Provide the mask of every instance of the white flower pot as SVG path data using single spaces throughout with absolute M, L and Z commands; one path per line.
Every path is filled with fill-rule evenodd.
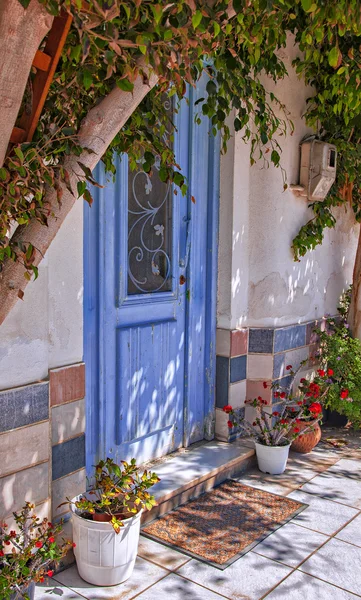
M 74 504 L 71 504 L 73 533 L 73 540 L 76 545 L 74 552 L 79 574 L 85 581 L 98 586 L 112 586 L 123 582 L 131 576 L 137 556 L 140 531 L 141 511 L 134 516 L 123 521 L 124 525 L 117 535 L 109 522 L 98 522 L 79 516 L 78 511 Z M 79 500 L 82 496 L 76 496 L 72 502 Z
M 289 454 L 290 444 L 283 446 L 268 446 L 257 443 L 255 443 L 258 466 L 261 471 L 270 474 L 281 474 L 285 470 Z

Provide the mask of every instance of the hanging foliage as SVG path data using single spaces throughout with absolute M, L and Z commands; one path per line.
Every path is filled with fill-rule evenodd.
M 334 226 L 331 208 L 345 199 L 339 189 L 352 186 L 352 201 L 357 218 L 361 218 L 359 199 L 360 179 L 358 141 L 361 136 L 361 122 L 357 116 L 360 108 L 360 8 L 356 0 L 338 2 L 303 0 L 213 0 L 178 0 L 170 3 L 142 0 L 39 0 L 53 16 L 64 10 L 72 14 L 73 22 L 33 141 L 13 147 L 0 171 L 0 261 L 11 259 L 23 262 L 26 277 L 37 276 L 37 270 L 33 263 L 35 249 L 30 242 L 18 244 L 12 240 L 11 233 L 16 226 L 25 227 L 33 218 L 46 225 L 53 216 L 45 198 L 47 190 L 54 187 L 61 204 L 64 184 L 91 204 L 92 198 L 86 182 L 96 184 L 89 168 L 78 158 L 77 190 L 70 187 L 73 176 L 64 165 L 68 156 L 80 157 L 83 151 L 77 135 L 90 110 L 116 86 L 130 95 L 139 74 L 146 83 L 151 69 L 158 77 L 158 86 L 150 91 L 123 128 L 114 138 L 102 158 L 107 171 L 115 175 L 114 156 L 127 152 L 132 169 L 141 161 L 144 170 L 150 174 L 157 156 L 160 161 L 160 176 L 163 181 L 171 181 L 185 193 L 188 185 L 176 162 L 173 150 L 164 140 L 162 133 L 175 130 L 164 104 L 164 94 L 175 98 L 175 105 L 185 94 L 187 84 L 194 85 L 203 73 L 209 78 L 206 97 L 199 100 L 197 122 L 205 115 L 210 119 L 214 134 L 221 130 L 224 151 L 230 134 L 227 118 L 232 115 L 234 127 L 250 145 L 251 163 L 263 157 L 265 163 L 280 166 L 280 138 L 294 129 L 287 116 L 287 110 L 267 88 L 267 76 L 276 82 L 286 76 L 286 68 L 278 52 L 292 33 L 303 54 L 295 63 L 296 70 L 317 92 L 308 102 L 306 122 L 338 146 L 341 168 L 332 193 L 325 204 L 314 203 L 315 219 L 306 225 L 294 241 L 296 259 L 321 240 L 324 228 Z M 27 109 L 28 97 L 24 97 L 22 111 Z M 18 0 L 26 9 L 30 0 Z

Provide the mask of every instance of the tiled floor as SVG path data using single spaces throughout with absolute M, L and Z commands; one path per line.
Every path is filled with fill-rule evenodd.
M 63 600 L 131 600 L 136 598 L 142 600 L 245 600 L 349 600 L 361 598 L 361 447 L 356 445 L 351 451 L 335 449 L 323 444 L 310 455 L 292 455 L 286 473 L 280 476 L 265 476 L 254 468 L 239 477 L 242 482 L 293 498 L 309 504 L 308 508 L 226 569 L 222 571 L 141 537 L 138 560 L 132 577 L 126 583 L 110 588 L 95 588 L 79 578 L 75 565 L 59 574 L 47 585 L 37 587 L 36 600 L 56 599 Z

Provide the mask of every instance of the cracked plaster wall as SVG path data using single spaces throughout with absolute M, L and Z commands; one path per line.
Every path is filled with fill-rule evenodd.
M 19 300 L 0 328 L 0 389 L 7 389 L 42 379 L 48 376 L 48 369 L 81 361 L 83 354 L 83 240 L 83 203 L 80 199 L 72 209 L 39 268 L 39 279 L 28 286 L 23 301 Z
M 326 231 L 323 244 L 295 263 L 290 249 L 293 238 L 302 226 L 313 214 L 304 198 L 297 197 L 289 190 L 283 191 L 282 171 L 271 166 L 267 169 L 260 162 L 250 168 L 249 157 L 249 147 L 242 141 L 240 133 L 235 133 L 228 151 L 221 159 L 221 187 L 219 268 L 218 291 L 218 327 L 223 328 L 278 326 L 309 321 L 326 313 L 334 313 L 341 293 L 352 282 L 352 272 L 359 226 L 355 224 L 351 210 L 338 209 L 338 222 L 335 229 Z M 312 93 L 296 75 L 291 65 L 297 51 L 291 38 L 286 51 L 282 51 L 282 57 L 286 60 L 289 76 L 276 84 L 265 79 L 267 89 L 274 92 L 280 100 L 286 104 L 295 127 L 294 135 L 279 139 L 282 149 L 281 162 L 286 171 L 288 183 L 297 183 L 299 171 L 299 142 L 309 131 L 302 118 L 306 105 L 306 100 Z

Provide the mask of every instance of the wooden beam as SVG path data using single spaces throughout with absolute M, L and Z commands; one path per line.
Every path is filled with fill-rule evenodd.
M 46 71 L 44 72 L 48 71 L 51 63 L 52 57 L 39 50 L 37 50 L 33 61 L 32 66 L 39 70 Z

